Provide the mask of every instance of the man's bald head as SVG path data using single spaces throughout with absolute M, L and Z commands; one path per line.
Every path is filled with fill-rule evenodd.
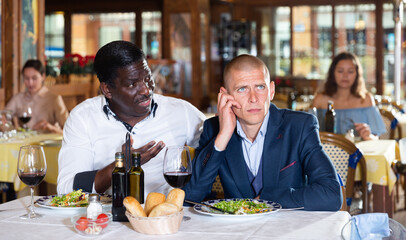
M 224 85 L 227 90 L 229 90 L 228 85 L 229 87 L 229 82 L 231 79 L 231 71 L 235 71 L 235 70 L 239 71 L 250 72 L 250 71 L 260 69 L 258 68 L 263 68 L 264 74 L 269 83 L 270 78 L 268 69 L 262 60 L 254 56 L 246 54 L 243 54 L 238 56 L 231 61 L 231 62 L 227 64 L 224 70 L 223 77 L 224 81 Z

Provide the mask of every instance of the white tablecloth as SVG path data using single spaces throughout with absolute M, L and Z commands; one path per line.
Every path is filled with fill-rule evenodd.
M 223 239 L 227 240 L 238 239 L 340 239 L 341 229 L 350 218 L 348 212 L 315 212 L 295 210 L 296 211 L 279 211 L 262 217 L 233 219 L 208 216 L 199 214 L 191 208 L 185 208 L 185 216 L 190 216 L 191 220 L 183 221 L 178 233 L 170 235 L 145 235 L 135 232 L 129 223 L 112 222 L 105 230 L 106 231 L 103 235 L 98 237 L 98 239 L 166 239 L 173 240 L 187 239 L 197 240 L 204 239 L 213 240 Z M 18 209 L 20 210 L 0 211 L 0 239 L 86 239 L 76 233 L 70 222 L 70 216 L 77 214 L 73 212 L 64 212 L 50 209 L 38 208 L 34 210 L 44 215 L 42 218 L 33 220 L 24 220 L 19 218 L 25 211 L 23 207 L 29 205 L 30 197 L 25 197 L 7 203 L 1 204 L 0 209 Z

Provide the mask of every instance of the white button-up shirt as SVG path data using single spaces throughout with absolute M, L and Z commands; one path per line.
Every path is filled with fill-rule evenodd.
M 128 131 L 122 122 L 102 111 L 107 102 L 104 96 L 97 96 L 83 102 L 73 109 L 64 127 L 62 147 L 59 154 L 59 170 L 57 191 L 60 195 L 73 191 L 73 181 L 77 173 L 102 169 L 114 161 L 115 153 L 121 151 Z M 134 126 L 131 132 L 133 140 L 133 148 L 139 148 L 151 141 L 162 141 L 168 146 L 176 145 L 181 146 L 186 144 L 197 148 L 205 117 L 199 110 L 189 103 L 180 99 L 154 94 L 153 98 L 157 106 L 155 114 L 151 114 L 145 119 Z M 165 150 L 164 148 L 158 155 L 143 165 L 145 188 L 145 197 L 150 192 L 161 192 L 168 191 L 169 187 L 163 176 L 163 161 Z M 112 193 L 110 189 L 105 193 Z

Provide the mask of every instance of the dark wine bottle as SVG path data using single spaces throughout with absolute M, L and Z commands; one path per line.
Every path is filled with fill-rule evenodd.
M 126 210 L 123 204 L 123 199 L 127 196 L 126 191 L 127 191 L 126 180 L 127 182 L 126 172 L 124 166 L 124 153 L 118 151 L 115 155 L 115 167 L 112 173 L 112 211 L 113 221 L 129 221 L 125 215 Z
M 336 114 L 334 110 L 333 101 L 328 101 L 328 107 L 325 116 L 325 131 L 333 133 L 336 133 L 336 123 L 335 114 Z
M 136 153 L 132 153 L 132 165 L 127 174 L 128 181 L 126 182 L 128 183 L 127 188 L 127 196 L 132 196 L 137 199 L 140 204 L 144 203 L 144 173 L 140 163 L 141 157 L 140 153 L 134 152 Z

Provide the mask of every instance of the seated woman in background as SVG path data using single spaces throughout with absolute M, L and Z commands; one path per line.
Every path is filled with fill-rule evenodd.
M 22 72 L 24 82 L 26 89 L 25 91 L 14 96 L 7 104 L 5 108 L 6 110 L 10 110 L 14 112 L 14 123 L 16 128 L 18 128 L 24 123 L 17 119 L 21 118 L 23 110 L 27 111 L 28 117 L 32 117 L 25 123 L 27 127 L 34 130 L 39 130 L 49 132 L 62 133 L 63 126 L 68 116 L 68 111 L 61 96 L 51 93 L 43 84 L 45 77 L 45 69 L 40 61 L 31 59 L 27 61 L 23 67 Z
M 329 68 L 327 80 L 325 83 L 323 92 L 316 95 L 311 106 L 317 108 L 320 130 L 324 132 L 324 118 L 328 105 L 328 101 L 333 101 L 336 114 L 336 128 L 337 134 L 345 134 L 349 129 L 353 129 L 364 140 L 378 139 L 378 136 L 386 132 L 385 126 L 378 109 L 375 104 L 372 94 L 367 91 L 363 78 L 362 72 L 362 68 L 357 57 L 353 54 L 348 52 L 342 52 L 334 58 L 332 63 Z

